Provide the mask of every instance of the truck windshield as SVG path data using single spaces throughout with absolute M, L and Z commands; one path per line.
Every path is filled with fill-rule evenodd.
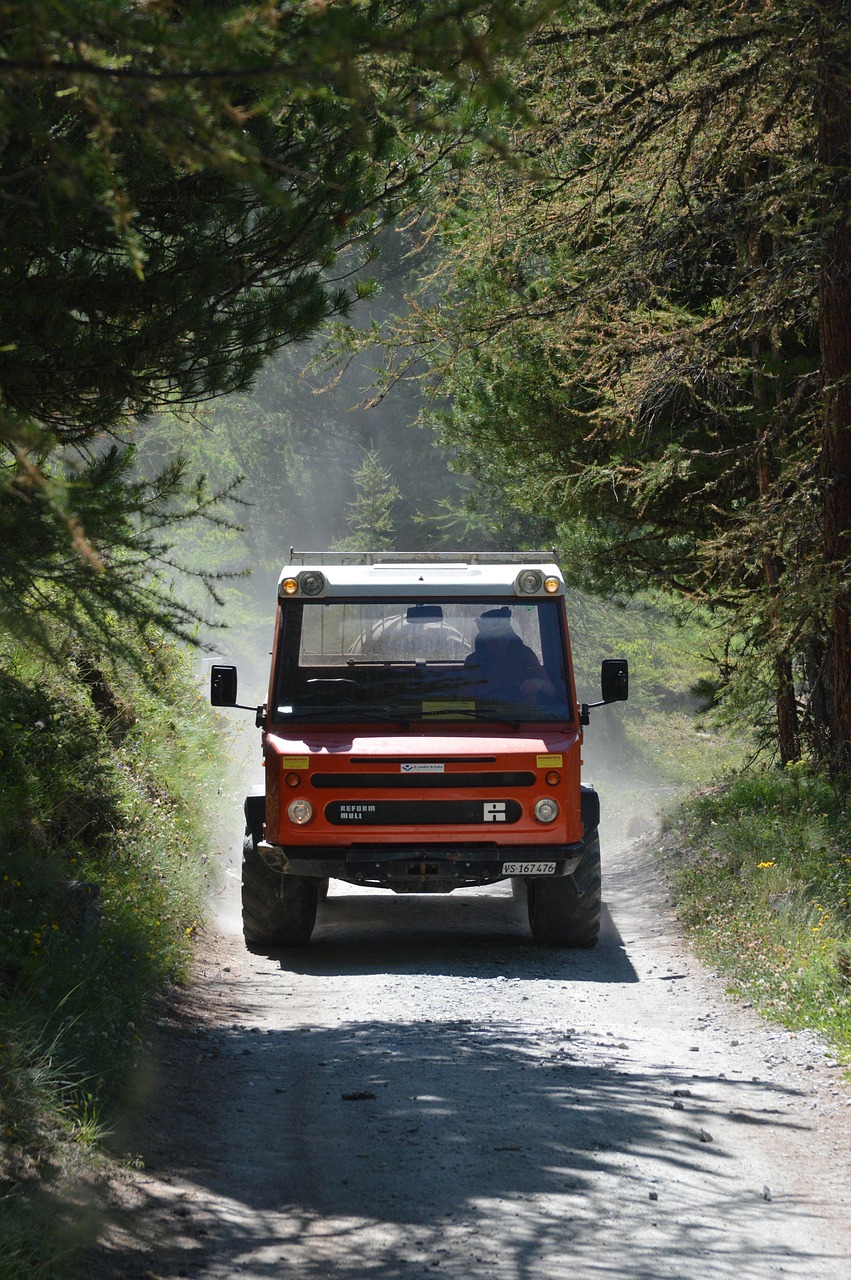
M 489 719 L 562 721 L 571 717 L 563 630 L 559 602 L 553 599 L 525 602 L 395 599 L 386 601 L 336 600 L 282 601 L 283 618 L 275 679 L 275 707 L 278 719 L 348 722 L 384 718 L 411 721 Z

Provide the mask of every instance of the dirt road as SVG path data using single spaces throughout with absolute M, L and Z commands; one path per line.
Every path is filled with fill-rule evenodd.
M 145 1162 L 117 1191 L 123 1214 L 92 1263 L 92 1275 L 327 1280 L 414 1280 L 435 1276 L 519 1280 L 625 1278 L 632 1280 L 757 1280 L 777 1276 L 845 1280 L 851 1275 L 850 1092 L 815 1043 L 766 1026 L 724 994 L 723 983 L 700 969 L 680 940 L 649 852 L 629 843 L 608 853 L 603 938 L 593 953 L 565 954 L 532 946 L 520 909 L 506 887 L 411 899 L 333 885 L 309 950 L 273 958 L 246 954 L 238 930 L 238 885 L 229 876 L 220 929 L 201 940 L 196 988 L 159 1031 L 159 1083 L 132 1143 Z

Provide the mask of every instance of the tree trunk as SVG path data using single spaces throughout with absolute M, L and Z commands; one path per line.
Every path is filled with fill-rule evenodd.
M 768 596 L 769 642 L 773 650 L 773 687 L 780 761 L 785 764 L 801 759 L 800 727 L 792 661 L 786 645 L 780 638 L 780 621 L 782 610 L 782 581 L 785 565 L 768 535 L 764 509 L 772 500 L 778 476 L 777 443 L 773 441 L 773 432 L 778 429 L 776 380 L 767 372 L 771 363 L 776 361 L 777 355 L 766 325 L 751 341 L 753 407 L 756 426 L 756 474 L 760 508 L 758 516 L 761 533 L 763 572 Z M 753 228 L 748 237 L 746 252 L 751 271 L 758 272 L 764 268 L 766 253 L 761 229 Z M 745 179 L 749 185 L 755 179 L 752 168 Z
M 763 532 L 763 571 L 768 594 L 768 614 L 770 621 L 769 642 L 774 649 L 773 677 L 778 743 L 781 762 L 785 764 L 801 759 L 800 730 L 792 662 L 785 645 L 778 640 L 782 595 L 783 560 L 767 542 L 767 534 Z M 770 440 L 770 416 L 773 405 L 764 368 L 771 348 L 767 338 L 760 338 L 751 345 L 754 363 L 753 388 L 755 413 L 757 424 L 757 478 L 760 504 L 770 501 L 776 481 L 776 461 Z
M 821 66 L 819 153 L 825 176 L 825 241 L 821 275 L 819 332 L 823 402 L 822 469 L 824 500 L 824 559 L 830 591 L 832 638 L 830 660 L 832 701 L 831 724 L 831 765 L 835 773 L 851 774 L 851 599 L 849 595 L 849 569 L 851 565 L 851 221 L 851 178 L 851 91 L 848 62 L 838 41 L 832 46 L 826 44 Z M 836 20 L 831 28 L 825 28 L 827 42 L 833 32 L 842 31 L 842 3 L 827 6 L 823 17 Z

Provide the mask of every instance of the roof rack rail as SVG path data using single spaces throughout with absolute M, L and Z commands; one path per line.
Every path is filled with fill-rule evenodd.
M 288 564 L 331 565 L 424 564 L 539 564 L 557 559 L 555 549 L 548 551 L 512 551 L 508 552 L 468 551 L 408 551 L 323 551 L 317 552 L 297 551 L 291 547 Z

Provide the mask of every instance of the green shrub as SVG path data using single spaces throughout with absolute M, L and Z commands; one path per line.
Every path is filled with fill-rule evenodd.
M 222 766 L 220 732 L 198 689 L 186 654 L 152 634 L 134 666 L 73 652 L 64 664 L 50 664 L 9 645 L 0 650 L 0 1177 L 0 1255 L 7 1270 L 19 1254 L 30 1262 L 19 1274 L 39 1274 L 27 1240 L 42 1241 L 38 1247 L 49 1259 L 50 1249 L 32 1223 L 38 1220 L 36 1189 L 98 1138 L 119 1109 L 144 1043 L 152 1003 L 167 983 L 185 979 L 193 934 L 201 922 L 209 874 L 208 835 L 198 815 L 207 812 Z

